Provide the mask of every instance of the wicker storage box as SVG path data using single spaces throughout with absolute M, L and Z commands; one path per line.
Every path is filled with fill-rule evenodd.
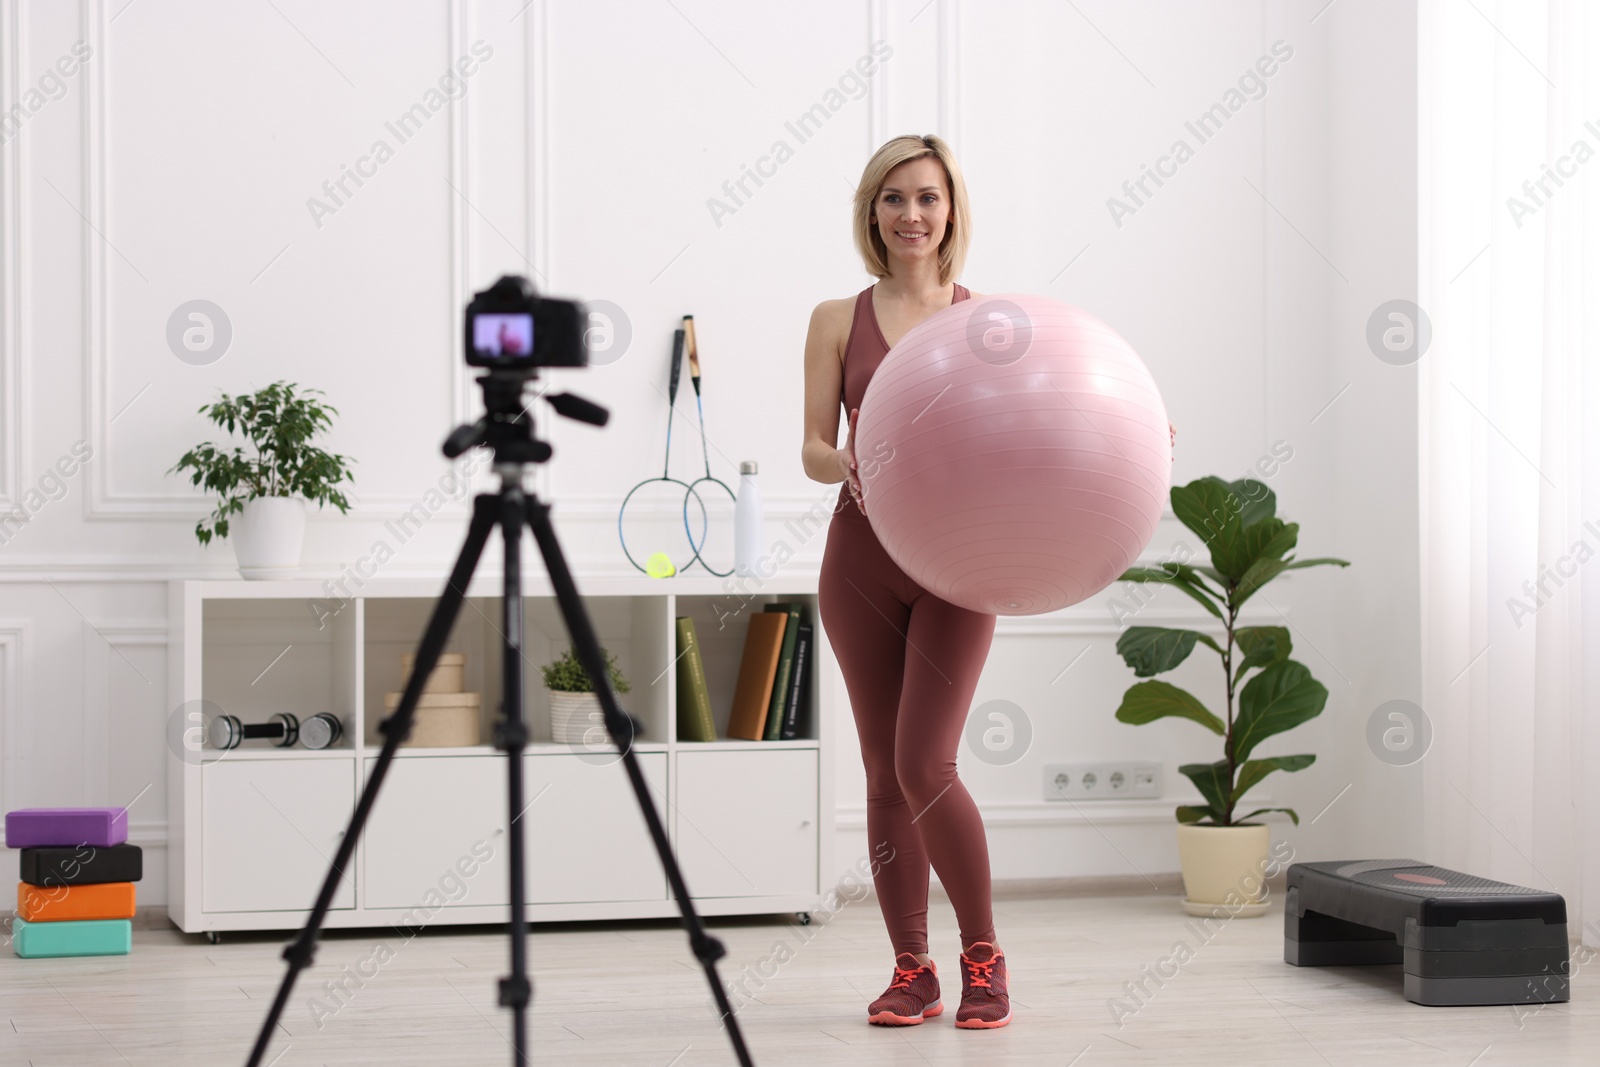
M 457 747 L 481 744 L 480 712 L 481 694 L 473 693 L 423 693 L 418 703 L 409 737 L 402 743 L 402 747 Z M 392 692 L 385 695 L 385 711 L 392 716 L 403 694 Z
M 464 669 L 467 656 L 463 653 L 445 653 L 440 656 L 424 690 L 425 693 L 460 694 L 464 688 Z M 414 652 L 402 653 L 402 679 L 403 683 L 409 680 L 413 670 Z

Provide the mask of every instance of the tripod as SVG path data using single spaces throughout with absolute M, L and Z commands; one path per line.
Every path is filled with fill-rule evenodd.
M 527 975 L 523 837 L 517 816 L 524 810 L 522 756 L 529 735 L 523 716 L 523 615 L 520 556 L 523 527 L 530 527 L 551 579 L 569 635 L 598 696 L 607 730 L 618 750 L 680 911 L 694 954 L 702 964 L 740 1065 L 753 1064 L 714 962 L 726 953 L 721 941 L 708 934 L 694 908 L 631 744 L 638 725 L 616 702 L 601 649 L 549 520 L 549 506 L 523 490 L 523 472 L 531 464 L 549 461 L 551 445 L 535 438 L 522 396 L 533 371 L 495 369 L 477 379 L 485 395 L 487 416 L 450 434 L 442 450 L 452 460 L 471 447 L 490 447 L 500 491 L 476 495 L 467 537 L 417 648 L 414 667 L 396 711 L 379 725 L 385 740 L 303 931 L 282 952 L 289 966 L 248 1061 L 248 1067 L 259 1067 L 300 972 L 312 964 L 316 939 L 400 742 L 409 734 L 419 697 L 445 645 L 482 552 L 497 525 L 504 537 L 503 612 L 503 718 L 496 723 L 496 747 L 507 752 L 511 975 L 498 982 L 498 1005 L 513 1009 L 513 1067 L 531 1063 L 525 1022 L 533 986 Z M 569 393 L 546 397 L 558 414 L 603 427 L 609 417 L 606 409 Z

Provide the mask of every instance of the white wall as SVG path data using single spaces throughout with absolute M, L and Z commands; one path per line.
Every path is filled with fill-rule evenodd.
M 1414 17 L 1411 4 L 1213 0 L 1207 4 L 943 0 L 827 0 L 800 8 L 724 2 L 445 0 L 327 4 L 0 0 L 0 102 L 7 111 L 80 39 L 93 54 L 4 146 L 0 496 L 16 499 L 80 439 L 95 458 L 0 549 L 0 798 L 7 807 L 131 802 L 132 838 L 164 869 L 165 581 L 233 573 L 230 548 L 194 544 L 200 500 L 163 471 L 210 428 L 193 411 L 212 396 L 286 378 L 323 388 L 342 412 L 331 446 L 358 458 L 356 508 L 312 519 L 305 556 L 311 572 L 332 575 L 356 561 L 447 469 L 437 443 L 478 405 L 455 340 L 463 300 L 504 271 L 530 274 L 545 292 L 619 304 L 633 339 L 609 364 L 548 376 L 612 408 L 608 429 L 543 421 L 557 459 L 538 474 L 578 576 L 630 572 L 616 539 L 616 508 L 627 488 L 660 469 L 669 336 L 679 314 L 695 313 L 704 359 L 706 450 L 713 473 L 734 483 L 739 459 L 759 459 L 775 540 L 782 522 L 832 493 L 800 469 L 802 341 L 811 306 L 868 285 L 848 238 L 848 195 L 871 149 L 894 133 L 939 131 L 957 148 L 975 205 L 975 245 L 962 281 L 985 292 L 1038 292 L 1084 306 L 1125 333 L 1155 372 L 1179 431 L 1174 480 L 1241 475 L 1280 441 L 1294 453 L 1269 480 L 1308 554 L 1345 556 L 1356 566 L 1280 579 L 1256 607 L 1258 620 L 1289 619 L 1300 657 L 1333 693 L 1323 716 L 1270 749 L 1319 753 L 1315 768 L 1261 786 L 1261 801 L 1298 806 L 1303 827 L 1278 826 L 1304 856 L 1377 855 L 1415 848 L 1412 778 L 1367 753 L 1365 718 L 1382 699 L 1417 696 L 1414 392 L 1411 378 L 1366 352 L 1361 330 L 1377 302 L 1413 293 L 1415 276 Z M 1113 591 L 1052 617 L 1003 621 L 977 697 L 1020 704 L 1034 729 L 1027 754 L 1003 768 L 962 756 L 963 774 L 988 815 L 996 877 L 1152 874 L 1176 869 L 1170 808 L 1188 791 L 1177 764 L 1215 758 L 1210 737 L 1184 723 L 1128 728 L 1111 717 L 1132 676 L 1114 654 Z M 1073 808 L 1041 801 L 1044 762 L 1158 758 L 1168 770 L 1164 800 Z M 229 352 L 208 367 L 180 362 L 163 336 L 172 310 L 197 297 L 222 306 L 235 332 Z M 402 145 L 386 128 L 480 40 L 492 51 L 451 102 Z M 1280 39 L 1294 52 L 1206 144 L 1184 129 Z M 441 575 L 462 531 L 464 511 L 453 501 L 383 571 Z M 838 774 L 841 870 L 864 852 L 864 787 L 848 721 Z M 878 40 L 893 53 L 803 145 L 784 125 L 825 97 Z M 1119 227 L 1105 203 L 1182 137 L 1195 155 Z M 384 138 L 395 152 L 337 211 L 315 220 L 306 202 Z M 706 203 L 783 138 L 794 156 L 720 221 Z M 686 382 L 673 437 L 673 474 L 700 470 L 700 444 Z M 1163 596 L 1138 617 L 1188 626 L 1206 617 Z M 1149 549 L 1152 560 L 1195 538 L 1168 517 Z M 1178 678 L 1209 696 L 1215 678 L 1196 660 Z M 818 566 L 822 537 L 798 545 L 797 570 Z M 678 512 L 663 502 L 653 534 L 665 537 Z

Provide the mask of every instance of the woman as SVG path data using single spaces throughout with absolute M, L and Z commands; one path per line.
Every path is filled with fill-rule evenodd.
M 995 628 L 996 616 L 958 607 L 921 588 L 890 559 L 870 526 L 857 467 L 856 421 L 866 385 L 889 348 L 924 318 L 958 300 L 979 296 L 952 281 L 962 267 L 971 232 L 965 183 L 946 143 L 931 135 L 898 137 L 881 147 L 867 165 L 853 199 L 855 240 L 866 267 L 879 281 L 853 298 L 825 301 L 813 311 L 806 343 L 804 468 L 819 483 L 844 482 L 829 529 L 820 576 L 819 611 L 846 683 L 866 769 L 869 851 L 889 858 L 878 866 L 873 880 L 896 958 L 890 985 L 868 1008 L 869 1023 L 915 1025 L 944 1011 L 936 969 L 927 951 L 927 910 L 930 863 L 948 894 L 960 925 L 962 992 L 956 1027 L 993 1029 L 1011 1021 L 1006 965 L 993 928 L 987 841 L 978 808 L 956 775 L 956 750 Z M 858 457 L 863 465 L 893 461 L 893 452 L 876 441 Z M 836 449 L 841 399 L 849 414 L 847 444 Z

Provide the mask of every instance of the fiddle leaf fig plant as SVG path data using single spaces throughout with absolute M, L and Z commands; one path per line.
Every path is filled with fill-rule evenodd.
M 324 392 L 280 380 L 254 393 L 235 396 L 220 393 L 216 401 L 197 410 L 230 435 L 241 434 L 251 446 L 249 455 L 243 447 L 203 443 L 185 453 L 167 474 L 189 471 L 192 485 L 200 486 L 221 497 L 212 514 L 195 525 L 195 534 L 201 545 L 229 535 L 229 517 L 243 511 L 245 503 L 261 497 L 298 497 L 321 506 L 330 505 L 347 514 L 349 503 L 339 484 L 353 481 L 347 456 L 330 453 L 310 443 L 314 437 L 330 429 L 337 409 L 319 400 Z
M 1286 813 L 1298 825 L 1298 814 L 1290 808 L 1259 808 L 1241 816 L 1235 812 L 1245 794 L 1274 771 L 1299 772 L 1316 760 L 1312 754 L 1251 758 L 1259 743 L 1321 714 L 1329 694 L 1304 665 L 1290 658 L 1292 643 L 1286 626 L 1237 626 L 1240 609 L 1257 592 L 1285 571 L 1325 565 L 1348 566 L 1348 561 L 1332 558 L 1295 559 L 1299 526 L 1276 517 L 1275 493 L 1254 478 L 1229 482 L 1210 475 L 1169 491 L 1174 514 L 1209 547 L 1210 566 L 1168 561 L 1157 567 L 1132 567 L 1118 580 L 1166 584 L 1194 599 L 1222 623 L 1222 641 L 1195 630 L 1135 625 L 1122 632 L 1115 648 L 1137 677 L 1151 679 L 1182 664 L 1199 643 L 1220 656 L 1226 713 L 1219 717 L 1193 694 L 1166 681 L 1148 680 L 1129 687 L 1115 715 L 1119 721 L 1138 725 L 1169 717 L 1189 718 L 1223 739 L 1223 758 L 1215 762 L 1180 765 L 1179 771 L 1193 781 L 1205 804 L 1177 806 L 1178 822 L 1233 827 L 1272 810 Z

